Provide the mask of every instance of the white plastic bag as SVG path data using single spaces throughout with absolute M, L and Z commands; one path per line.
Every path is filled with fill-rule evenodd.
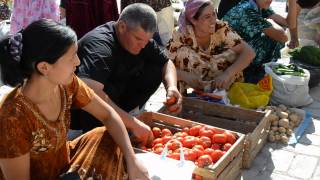
M 163 45 L 165 46 L 172 36 L 173 31 L 174 27 L 174 23 L 173 8 L 172 6 L 168 6 L 170 7 L 163 8 L 161 11 L 157 12 L 157 24 L 159 32 L 160 37 Z
M 304 69 L 305 75 L 304 77 L 293 76 L 289 75 L 278 75 L 273 72 L 272 68 L 273 66 L 279 64 L 274 62 L 270 62 L 265 64 L 265 72 L 270 75 L 271 75 L 273 84 L 273 91 L 271 97 L 271 103 L 276 104 L 284 104 L 288 106 L 294 107 L 298 107 L 307 105 L 312 103 L 314 101 L 313 100 L 309 94 L 309 90 L 308 83 L 310 78 L 310 74 L 308 70 Z
M 9 34 L 10 30 L 10 21 L 8 20 L 3 20 L 5 21 L 1 21 L 0 24 L 0 39 L 1 39 L 5 36 Z
M 169 158 L 166 157 L 166 156 L 168 152 L 167 144 L 165 147 L 162 154 L 158 155 L 153 153 L 146 152 L 148 153 L 140 153 L 136 154 L 137 159 L 142 163 L 144 164 L 148 171 L 151 180 L 191 180 L 192 178 L 192 174 L 196 166 L 193 162 L 184 159 L 183 150 L 181 143 L 180 144 L 180 161 Z

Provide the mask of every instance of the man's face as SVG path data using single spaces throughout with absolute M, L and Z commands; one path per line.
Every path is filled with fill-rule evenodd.
M 123 21 L 119 26 L 119 34 L 117 34 L 121 37 L 118 37 L 122 46 L 130 53 L 136 55 L 140 53 L 140 52 L 147 44 L 152 37 L 153 35 L 153 33 L 149 33 L 144 31 L 141 27 L 138 27 L 134 29 L 130 29 Z

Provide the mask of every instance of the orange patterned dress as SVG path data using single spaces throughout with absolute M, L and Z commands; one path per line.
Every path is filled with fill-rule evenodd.
M 215 31 L 211 36 L 209 48 L 203 50 L 198 44 L 192 26 L 190 25 L 187 26 L 186 33 L 175 31 L 172 38 L 169 42 L 167 46 L 168 57 L 172 60 L 178 70 L 179 69 L 188 72 L 193 72 L 201 77 L 202 81 L 206 82 L 210 84 L 214 78 L 220 74 L 225 70 L 231 65 L 233 64 L 236 59 L 236 54 L 231 48 L 241 43 L 241 37 L 234 31 L 230 28 L 226 22 L 221 21 L 217 20 Z M 232 80 L 232 82 L 237 81 L 243 81 L 243 73 L 238 73 Z M 188 86 L 183 82 L 179 82 L 179 88 L 181 92 L 184 92 Z
M 77 171 L 81 178 L 93 177 L 97 179 L 121 179 L 126 176 L 124 167 L 123 156 L 118 147 L 114 142 L 104 127 L 97 128 L 68 143 L 67 140 L 67 133 L 70 123 L 70 108 L 75 107 L 79 108 L 83 107 L 89 103 L 94 95 L 94 92 L 75 76 L 73 82 L 68 86 L 60 86 L 62 108 L 59 116 L 56 121 L 48 121 L 35 104 L 21 93 L 21 87 L 17 87 L 7 95 L 1 104 L 0 115 L 0 158 L 12 158 L 20 156 L 30 152 L 30 169 L 31 179 L 39 180 L 47 179 L 45 180 L 57 179 L 60 174 L 69 171 Z M 0 180 L 2 175 L 0 170 Z

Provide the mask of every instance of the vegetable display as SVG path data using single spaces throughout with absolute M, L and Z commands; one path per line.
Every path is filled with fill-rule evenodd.
M 320 66 L 320 48 L 319 48 L 312 46 L 304 46 L 300 48 L 296 48 L 290 52 L 288 53 L 291 55 L 293 59 L 298 60 L 307 64 L 318 66 Z
M 282 64 L 277 64 L 272 67 L 273 72 L 277 74 L 278 75 L 287 75 L 298 76 L 303 77 L 305 74 L 303 69 L 298 67 L 297 65 L 293 64 L 286 65 Z

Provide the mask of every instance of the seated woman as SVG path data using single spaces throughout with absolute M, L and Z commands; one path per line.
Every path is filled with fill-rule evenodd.
M 83 180 L 89 177 L 105 179 L 123 179 L 125 175 L 131 179 L 149 179 L 147 171 L 136 159 L 126 130 L 118 114 L 107 104 L 96 95 L 88 86 L 73 74 L 80 62 L 77 53 L 77 39 L 74 31 L 51 20 L 42 19 L 31 24 L 22 32 L 4 39 L 0 43 L 0 61 L 2 73 L 2 79 L 4 83 L 16 87 L 2 100 L 0 111 L 0 179 L 12 180 L 23 179 L 58 179 L 59 175 L 68 172 L 77 172 Z M 90 113 L 103 122 L 107 129 L 102 127 L 93 130 L 70 142 L 66 142 L 67 133 L 70 123 L 70 107 L 81 108 Z M 124 160 L 125 160 L 128 176 L 125 172 Z
M 216 88 L 223 89 L 227 89 L 234 81 L 243 81 L 242 70 L 249 65 L 254 56 L 254 51 L 223 21 L 219 21 L 216 17 L 216 9 L 210 0 L 190 0 L 186 3 L 185 10 L 179 17 L 179 31 L 173 33 L 173 37 L 169 42 L 167 46 L 168 54 L 169 58 L 173 61 L 176 67 L 179 81 L 180 91 L 185 92 L 187 85 L 193 88 L 207 90 L 211 91 Z
M 280 26 L 287 26 L 287 20 L 276 14 L 269 8 L 272 1 L 270 0 L 242 0 L 241 2 L 230 10 L 224 15 L 223 20 L 227 21 L 232 28 L 255 50 L 256 56 L 255 58 L 248 68 L 245 69 L 244 73 L 246 82 L 257 83 L 261 79 L 262 79 L 265 73 L 262 65 L 265 63 L 276 60 L 280 57 L 280 49 L 283 48 L 285 43 L 288 39 L 285 33 L 285 30 Z

